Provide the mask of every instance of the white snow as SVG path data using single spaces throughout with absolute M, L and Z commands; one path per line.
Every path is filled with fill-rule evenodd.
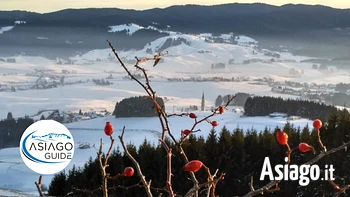
M 167 33 L 170 35 L 175 35 L 179 32 L 175 32 L 166 30 L 162 30 L 155 27 L 151 25 L 150 25 L 146 27 L 141 26 L 137 24 L 131 23 L 130 24 L 126 24 L 118 25 L 109 26 L 110 30 L 107 31 L 111 33 L 126 31 L 126 34 L 130 36 L 136 32 L 143 29 L 148 29 L 157 31 L 161 33 Z M 152 24 L 157 25 L 157 23 L 152 22 Z
M 3 27 L 0 27 L 0 34 L 3 34 L 5 32 L 10 31 L 15 27 L 13 26 L 7 26 Z
M 26 21 L 16 21 L 13 23 L 18 24 L 26 24 Z
M 153 56 L 145 52 L 151 48 L 153 55 L 169 39 L 182 38 L 191 44 L 183 44 L 162 50 L 170 53 L 163 58 L 164 62 L 153 68 L 151 63 L 142 64 L 154 78 L 150 80 L 160 95 L 174 98 L 167 106 L 179 106 L 199 105 L 202 91 L 204 91 L 208 105 L 212 105 L 217 95 L 221 94 L 243 92 L 271 96 L 279 96 L 287 98 L 296 98 L 296 96 L 277 94 L 271 92 L 271 87 L 264 85 L 254 85 L 247 82 L 201 82 L 197 83 L 183 82 L 167 82 L 165 78 L 189 78 L 222 77 L 227 78 L 248 77 L 252 79 L 257 78 L 270 77 L 279 81 L 314 82 L 318 84 L 327 83 L 335 84 L 340 82 L 349 80 L 348 74 L 340 70 L 330 73 L 325 73 L 312 69 L 312 63 L 299 63 L 299 61 L 309 57 L 294 56 L 289 53 L 280 53 L 280 62 L 269 62 L 272 57 L 264 55 L 266 50 L 258 51 L 252 46 L 243 46 L 228 44 L 211 43 L 205 42 L 204 37 L 197 35 L 177 34 L 179 35 L 166 36 L 158 39 L 145 46 L 142 50 L 119 51 L 120 57 L 130 61 L 127 65 L 132 72 L 136 72 L 133 66 L 136 56 L 141 58 Z M 5 117 L 10 110 L 15 117 L 36 114 L 39 108 L 58 109 L 76 111 L 80 109 L 104 109 L 113 110 L 115 102 L 127 97 L 140 95 L 144 94 L 143 90 L 132 81 L 123 79 L 126 75 L 109 48 L 104 49 L 97 49 L 71 58 L 76 65 L 58 65 L 48 59 L 41 57 L 15 56 L 16 64 L 0 62 L 0 85 L 16 86 L 33 85 L 38 80 L 37 76 L 28 75 L 28 73 L 34 73 L 39 70 L 47 70 L 46 73 L 63 77 L 62 70 L 75 70 L 76 74 L 65 75 L 65 82 L 85 81 L 85 83 L 65 86 L 52 89 L 9 92 L 0 92 L 0 118 Z M 95 79 L 106 79 L 112 70 L 113 79 L 108 80 L 114 83 L 109 86 L 97 86 L 90 80 Z M 291 68 L 299 71 L 304 70 L 304 74 L 298 78 L 294 78 L 288 73 Z M 211 64 L 220 62 L 225 63 L 226 69 L 211 70 Z M 252 59 L 258 59 L 262 61 L 247 64 L 243 62 Z M 228 64 L 230 59 L 234 59 L 234 64 Z M 22 108 L 14 107 L 22 103 Z M 289 62 L 283 60 L 293 60 L 296 62 Z M 206 51 L 204 54 L 199 51 Z M 97 59 L 102 60 L 97 63 Z
M 212 34 L 210 33 L 201 33 L 200 36 L 205 37 L 212 37 Z
M 258 43 L 257 41 L 252 38 L 242 35 L 240 36 L 236 36 L 235 38 L 235 42 L 236 40 L 239 44 L 243 44 L 254 43 L 254 44 Z
M 138 30 L 143 29 L 143 27 L 133 23 L 129 24 L 119 25 L 114 26 L 110 26 L 111 29 L 107 32 L 112 32 L 112 33 L 116 32 L 120 32 L 126 30 L 128 35 L 132 35 L 134 33 Z
M 48 40 L 50 38 L 46 37 L 39 36 L 35 38 L 39 39 L 37 40 Z
M 160 49 L 167 40 L 181 38 L 186 40 L 189 44 L 182 43 L 177 46 L 166 47 L 162 52 L 169 51 L 168 55 L 161 58 L 165 61 L 153 67 L 151 62 L 141 64 L 148 72 L 153 87 L 157 92 L 158 96 L 167 97 L 166 108 L 167 112 L 177 111 L 181 108 L 191 105 L 200 106 L 202 93 L 204 92 L 206 109 L 209 111 L 218 95 L 232 94 L 243 92 L 257 95 L 276 96 L 287 98 L 299 98 L 292 95 L 272 93 L 269 85 L 253 85 L 252 81 L 230 82 L 168 82 L 166 78 L 194 78 L 201 79 L 209 77 L 238 78 L 272 78 L 278 81 L 292 81 L 322 84 L 327 83 L 335 84 L 349 80 L 349 74 L 341 70 L 336 70 L 332 72 L 321 72 L 312 68 L 312 63 L 300 63 L 301 60 L 309 59 L 309 57 L 295 56 L 287 52 L 279 53 L 280 57 L 271 61 L 272 57 L 264 55 L 268 50 L 259 50 L 254 46 L 258 42 L 253 39 L 245 36 L 236 37 L 237 45 L 222 43 L 209 43 L 204 40 L 213 36 L 209 32 L 198 35 L 189 35 L 171 31 L 170 35 L 155 40 L 141 50 L 119 51 L 118 53 L 132 73 L 142 73 L 134 69 L 135 56 L 140 58 L 151 57 Z M 116 102 L 127 97 L 145 95 L 144 90 L 133 81 L 124 78 L 126 74 L 106 44 L 106 49 L 97 49 L 71 58 L 75 65 L 64 64 L 60 65 L 43 57 L 18 56 L 12 57 L 0 57 L 4 59 L 14 58 L 16 63 L 0 62 L 0 90 L 7 87 L 25 88 L 45 79 L 49 82 L 58 81 L 60 77 L 65 76 L 65 82 L 84 82 L 47 89 L 18 90 L 14 92 L 0 92 L 0 119 L 6 118 L 8 112 L 12 112 L 14 117 L 33 116 L 38 120 L 42 115 L 36 115 L 40 109 L 56 109 L 76 112 L 80 109 L 84 112 L 91 110 L 104 110 L 113 111 Z M 100 137 L 107 139 L 103 134 L 102 129 L 106 121 L 111 121 L 118 130 L 125 125 L 128 130 L 125 137 L 127 142 L 132 142 L 137 146 L 146 138 L 156 144 L 160 127 L 157 118 L 123 118 L 105 117 L 86 121 L 66 124 L 73 134 L 76 142 L 87 142 L 98 144 Z M 14 190 L 18 190 L 36 194 L 34 182 L 39 176 L 25 167 L 19 155 L 18 148 L 0 149 L 0 195 L 9 195 Z M 288 121 L 284 118 L 256 117 L 241 117 L 237 113 L 228 112 L 212 119 L 220 122 L 219 128 L 225 125 L 230 130 L 239 127 L 246 129 L 254 128 L 260 130 L 269 127 L 282 126 Z M 171 117 L 170 122 L 175 136 L 179 138 L 180 130 L 190 126 L 193 121 L 185 117 Z M 91 156 L 95 157 L 96 149 L 82 150 L 78 149 L 68 170 L 74 164 L 81 166 Z M 154 26 L 142 27 L 136 24 L 112 26 L 110 32 L 117 32 L 127 29 L 129 36 L 143 28 L 158 30 Z M 103 79 L 114 83 L 108 86 L 99 86 L 93 83 L 91 79 Z M 202 124 L 198 127 L 203 131 L 196 134 L 206 136 L 211 128 L 209 124 Z M 300 119 L 289 122 L 301 127 L 310 124 L 310 120 Z M 221 62 L 225 64 L 225 69 L 212 70 L 210 65 Z M 296 78 L 288 73 L 292 69 L 299 71 L 303 70 L 304 74 Z M 44 176 L 44 182 L 47 186 L 53 176 Z M 70 74 L 62 74 L 62 70 L 75 71 Z M 222 38 L 228 39 L 230 34 L 223 34 Z M 200 117 L 209 112 L 197 112 Z M 254 62 L 244 63 L 249 60 L 258 60 Z M 111 74 L 114 79 L 106 79 Z M 146 52 L 152 49 L 152 55 Z M 44 76 L 39 80 L 39 73 Z M 232 64 L 228 64 L 230 60 L 234 60 Z M 115 135 L 120 134 L 117 130 Z

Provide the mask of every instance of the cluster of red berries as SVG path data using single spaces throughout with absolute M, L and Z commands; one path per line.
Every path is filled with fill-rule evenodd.
M 182 129 L 182 134 L 185 136 L 187 136 L 191 134 L 192 132 L 191 130 L 187 129 L 183 130 Z M 219 124 L 219 122 L 217 121 L 211 121 L 210 124 L 214 127 L 218 126 Z M 190 113 L 188 116 L 193 119 L 197 119 L 197 115 L 194 113 Z M 219 109 L 219 114 L 222 114 L 223 113 L 225 108 L 222 106 L 220 106 Z
M 201 161 L 197 160 L 193 160 L 189 162 L 183 167 L 184 171 L 191 172 L 196 172 L 202 168 L 203 164 Z M 188 136 L 192 131 L 188 129 L 186 129 L 182 131 L 182 135 L 183 134 L 186 136 Z M 214 127 L 218 126 L 219 125 L 218 121 L 211 121 L 210 124 Z M 220 106 L 218 110 L 219 112 L 219 114 L 223 114 L 223 113 L 225 109 L 223 106 Z M 195 119 L 197 118 L 197 115 L 194 113 L 190 113 L 189 116 L 190 118 Z
M 287 145 L 288 143 L 288 134 L 281 130 L 278 130 L 276 133 L 276 138 L 279 144 L 283 145 Z M 314 149 L 313 147 L 306 143 L 302 142 L 303 143 L 300 143 L 298 147 L 299 151 L 304 153 Z M 322 126 L 323 125 L 321 120 L 317 119 L 313 121 L 313 127 L 316 129 L 320 129 Z

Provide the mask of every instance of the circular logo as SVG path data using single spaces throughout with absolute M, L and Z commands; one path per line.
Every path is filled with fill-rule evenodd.
M 22 159 L 27 166 L 29 168 L 35 172 L 40 174 L 49 175 L 57 173 L 61 171 L 67 167 L 73 157 L 74 153 L 74 142 L 73 137 L 68 129 L 62 124 L 53 120 L 42 120 L 34 123 L 27 128 L 22 135 L 20 142 L 20 152 Z

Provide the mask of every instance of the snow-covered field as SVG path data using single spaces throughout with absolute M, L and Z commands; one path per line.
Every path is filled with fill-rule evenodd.
M 138 146 L 146 139 L 153 144 L 158 144 L 158 140 L 160 136 L 161 127 L 158 118 L 124 118 L 104 117 L 86 121 L 65 124 L 72 134 L 76 144 L 87 142 L 96 147 L 89 149 L 76 149 L 71 163 L 66 169 L 70 169 L 74 165 L 79 166 L 83 166 L 86 161 L 91 157 L 95 158 L 96 156 L 100 138 L 103 138 L 104 142 L 109 142 L 108 137 L 104 135 L 103 129 L 106 121 L 110 121 L 114 126 L 116 131 L 113 135 L 116 136 L 120 135 L 123 127 L 126 126 L 125 139 L 125 143 L 131 143 Z M 28 194 L 36 194 L 36 189 L 34 183 L 40 176 L 28 169 L 22 161 L 20 155 L 19 148 L 8 148 L 0 150 L 0 188 L 4 188 L 8 190 L 0 190 L 0 195 L 20 195 L 11 190 L 18 190 Z M 273 129 L 277 126 L 281 127 L 288 121 L 284 118 L 254 117 L 240 117 L 240 115 L 232 112 L 227 112 L 221 115 L 213 117 L 211 120 L 217 120 L 219 123 L 218 130 L 225 126 L 231 131 L 236 128 L 263 130 L 266 127 Z M 188 117 L 170 117 L 169 120 L 172 131 L 176 138 L 180 138 L 181 130 L 190 128 L 193 124 L 193 120 Z M 197 126 L 201 131 L 193 135 L 206 137 L 213 126 L 205 122 Z M 304 127 L 307 124 L 312 124 L 310 120 L 300 119 L 302 120 L 289 121 L 296 126 Z M 43 183 L 48 186 L 53 176 L 45 175 L 43 178 Z M 209 112 L 196 112 L 199 118 L 203 117 L 211 113 Z M 121 147 L 118 140 L 114 148 Z M 104 151 L 107 151 L 109 145 L 105 145 Z
M 253 46 L 211 43 L 204 41 L 205 36 L 188 35 L 184 34 L 163 37 L 156 40 L 139 51 L 120 51 L 120 57 L 133 62 L 135 56 L 142 57 L 153 57 L 145 52 L 149 49 L 154 51 L 163 46 L 167 39 L 183 38 L 190 42 L 190 45 L 184 44 L 168 48 L 169 55 L 163 58 L 165 62 L 159 63 L 156 67 L 152 67 L 152 62 L 147 62 L 141 65 L 146 68 L 151 77 L 151 82 L 159 96 L 171 98 L 167 105 L 170 110 L 173 106 L 178 107 L 193 105 L 199 105 L 202 92 L 205 92 L 206 106 L 211 106 L 218 95 L 231 94 L 242 92 L 261 95 L 278 96 L 292 98 L 296 96 L 281 95 L 272 93 L 270 87 L 266 85 L 253 85 L 246 82 L 167 82 L 166 78 L 198 78 L 221 77 L 230 79 L 243 77 L 252 79 L 257 78 L 272 78 L 277 81 L 313 82 L 318 84 L 329 83 L 335 84 L 349 80 L 349 74 L 343 71 L 323 72 L 313 69 L 311 63 L 299 63 L 300 60 L 308 59 L 305 57 L 294 56 L 288 53 L 280 53 L 280 62 L 269 62 L 271 57 L 264 55 L 264 50 L 258 51 Z M 102 109 L 113 110 L 115 103 L 126 97 L 142 95 L 144 91 L 134 82 L 124 78 L 126 74 L 113 55 L 110 48 L 94 50 L 82 55 L 78 55 L 71 58 L 75 65 L 59 65 L 53 61 L 40 57 L 16 56 L 16 63 L 0 62 L 0 85 L 17 86 L 34 85 L 39 79 L 40 70 L 45 70 L 46 75 L 65 76 L 65 82 L 76 82 L 80 80 L 85 82 L 51 89 L 8 92 L 0 92 L 0 119 L 5 117 L 10 110 L 15 117 L 34 114 L 40 109 L 57 109 L 77 111 L 77 110 Z M 98 86 L 93 83 L 92 79 L 105 79 L 111 74 L 114 79 L 107 79 L 114 84 L 107 86 Z M 211 64 L 221 62 L 226 64 L 225 69 L 211 69 Z M 297 78 L 288 74 L 291 69 L 304 73 Z M 244 64 L 243 61 L 258 59 L 265 62 L 259 62 Z M 131 62 L 128 66 L 131 72 L 137 72 Z M 74 74 L 62 74 L 62 70 L 74 71 Z M 234 59 L 233 64 L 228 64 L 230 59 Z M 199 53 L 199 51 L 210 51 L 206 53 Z M 60 82 L 59 78 L 51 81 Z M 100 61 L 96 61 L 99 57 Z
M 157 39 L 139 51 L 120 51 L 120 57 L 129 61 L 135 60 L 134 56 L 143 57 L 153 57 L 146 52 L 151 50 L 153 54 L 162 47 L 166 40 L 180 38 L 185 39 L 188 43 L 183 43 L 166 49 L 169 53 L 160 64 L 153 68 L 151 63 L 142 64 L 151 76 L 151 83 L 158 96 L 167 97 L 166 108 L 167 112 L 177 111 L 182 107 L 193 105 L 200 106 L 202 93 L 204 92 L 206 109 L 209 111 L 218 95 L 234 94 L 238 92 L 243 92 L 257 95 L 276 96 L 288 98 L 296 98 L 296 96 L 277 94 L 271 92 L 271 87 L 264 85 L 254 85 L 248 82 L 168 82 L 165 78 L 205 78 L 209 77 L 238 78 L 243 77 L 252 79 L 257 78 L 271 78 L 278 81 L 314 82 L 318 84 L 329 83 L 334 84 L 349 81 L 349 74 L 343 71 L 323 72 L 313 69 L 311 63 L 299 63 L 309 57 L 295 56 L 287 52 L 279 53 L 280 57 L 271 62 L 272 57 L 265 54 L 270 51 L 258 49 L 255 40 L 244 36 L 234 38 L 239 44 L 235 45 L 224 43 L 211 43 L 206 41 L 212 34 L 189 35 L 173 32 L 168 36 Z M 14 117 L 22 117 L 26 115 L 35 115 L 39 110 L 48 109 L 57 109 L 65 111 L 84 111 L 104 109 L 112 112 L 116 102 L 127 97 L 145 95 L 143 89 L 133 81 L 122 78 L 126 75 L 106 44 L 106 49 L 93 50 L 85 54 L 75 56 L 70 59 L 76 63 L 72 65 L 59 65 L 55 62 L 41 57 L 35 57 L 21 56 L 0 58 L 14 58 L 16 63 L 0 62 L 0 89 L 5 86 L 23 87 L 33 85 L 42 80 L 54 81 L 47 76 L 65 76 L 64 83 L 81 81 L 85 82 L 48 89 L 23 90 L 0 92 L 0 119 L 6 118 L 7 112 L 12 112 Z M 145 139 L 158 144 L 158 134 L 161 129 L 157 118 L 116 118 L 108 116 L 91 120 L 66 124 L 71 131 L 76 142 L 87 142 L 98 145 L 100 139 L 109 140 L 104 135 L 102 130 L 106 121 L 111 121 L 116 129 L 115 135 L 120 134 L 120 129 L 125 125 L 127 129 L 125 140 L 137 146 Z M 0 195 L 20 195 L 19 191 L 27 193 L 36 192 L 34 183 L 39 175 L 31 172 L 23 163 L 20 157 L 18 148 L 0 149 Z M 241 117 L 237 114 L 228 112 L 223 115 L 212 118 L 220 122 L 219 127 L 225 126 L 231 130 L 237 127 L 261 130 L 267 127 L 273 128 L 285 125 L 286 119 L 280 118 L 258 117 Z M 90 156 L 95 157 L 97 150 L 93 148 L 84 150 L 76 149 L 74 158 L 67 170 L 74 165 L 81 166 Z M 175 137 L 180 137 L 180 130 L 191 126 L 192 120 L 185 117 L 171 117 L 170 122 Z M 135 24 L 129 25 L 110 26 L 110 32 L 116 32 L 126 30 L 129 35 L 144 28 Z M 211 128 L 209 124 L 202 124 L 198 127 L 203 131 L 195 134 L 206 136 Z M 93 83 L 91 79 L 104 79 L 113 83 L 107 86 L 100 86 Z M 291 121 L 294 125 L 303 127 L 311 121 L 302 119 L 302 120 Z M 226 63 L 225 69 L 211 69 L 212 63 Z M 291 69 L 304 73 L 297 78 L 289 73 Z M 52 176 L 44 176 L 44 183 L 48 186 Z M 133 72 L 137 72 L 130 62 L 127 67 Z M 254 63 L 244 64 L 245 60 L 260 60 Z M 230 39 L 230 34 L 220 36 L 223 39 Z M 63 74 L 62 70 L 75 71 L 69 74 Z M 206 112 L 198 112 L 198 116 L 204 116 Z M 45 76 L 41 79 L 36 75 L 40 73 Z M 4 31 L 12 29 L 0 29 L 0 34 Z M 107 79 L 111 74 L 114 79 Z M 229 60 L 234 63 L 228 64 Z M 61 81 L 56 78 L 56 82 Z

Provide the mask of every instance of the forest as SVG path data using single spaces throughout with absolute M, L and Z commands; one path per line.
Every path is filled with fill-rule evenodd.
M 134 97 L 126 98 L 116 103 L 115 108 L 113 112 L 113 114 L 116 118 L 121 117 L 149 117 L 158 116 L 157 111 L 154 107 L 154 105 L 153 100 L 146 96 L 137 96 L 139 97 Z M 157 99 L 157 103 L 165 108 L 164 104 L 164 100 L 162 98 L 158 97 Z
M 20 143 L 20 139 L 23 133 L 30 125 L 34 123 L 34 120 L 28 117 L 21 118 L 17 119 L 14 119 L 11 112 L 9 112 L 7 116 L 7 119 L 1 120 L 0 121 L 0 149 L 4 148 L 17 147 L 18 147 Z
M 212 170 L 219 169 L 219 173 L 226 172 L 225 179 L 219 182 L 216 189 L 216 195 L 223 197 L 242 196 L 250 191 L 250 177 L 254 177 L 254 187 L 258 188 L 269 182 L 269 180 L 260 181 L 259 179 L 265 157 L 269 157 L 272 165 L 283 164 L 285 156 L 286 147 L 279 144 L 276 138 L 277 129 L 282 129 L 289 137 L 289 144 L 292 149 L 302 142 L 307 143 L 315 148 L 316 152 L 320 152 L 321 148 L 318 142 L 317 131 L 310 125 L 303 128 L 296 127 L 288 122 L 283 128 L 265 129 L 264 131 L 235 129 L 229 131 L 225 126 L 221 128 L 217 127 L 212 129 L 206 138 L 192 134 L 183 142 L 183 148 L 190 160 L 200 160 Z M 97 158 L 90 158 L 83 168 L 77 168 L 56 174 L 50 184 L 48 194 L 54 196 L 102 196 L 100 188 L 101 176 Z M 167 169 L 166 152 L 161 145 L 152 145 L 145 139 L 144 143 L 139 147 L 128 144 L 129 151 L 139 163 L 147 180 L 152 180 L 151 189 L 155 197 L 160 193 L 167 195 L 165 188 L 166 184 Z M 118 149 L 113 151 L 108 163 L 107 171 L 114 178 L 108 181 L 109 192 L 110 196 L 129 196 L 142 197 L 147 196 L 144 190 L 140 185 L 140 179 L 136 174 L 131 177 L 118 176 L 124 168 L 129 166 L 133 167 L 133 163 Z M 339 110 L 329 115 L 320 130 L 321 139 L 328 150 L 339 146 L 348 141 L 350 133 L 350 113 L 345 110 Z M 279 185 L 280 190 L 263 196 L 281 197 L 286 196 L 312 196 L 316 197 L 331 196 L 337 191 L 328 181 L 311 181 L 307 187 L 300 186 L 298 181 L 282 181 Z M 172 167 L 173 179 L 172 184 L 175 194 L 182 196 L 192 187 L 189 173 L 184 171 L 184 162 L 181 158 L 174 144 L 168 140 L 169 147 L 173 149 Z M 350 178 L 348 149 L 339 151 L 324 158 L 317 163 L 321 168 L 327 164 L 333 164 L 335 171 L 336 183 L 342 186 L 350 183 Z M 297 150 L 291 154 L 291 164 L 301 164 L 310 160 L 315 156 L 311 151 L 304 153 Z M 200 183 L 207 181 L 207 173 L 202 169 L 195 173 Z M 205 187 L 200 192 L 200 196 L 206 196 Z
M 290 99 L 286 99 L 264 96 L 257 96 L 253 97 L 249 97 L 246 101 L 244 107 L 246 117 L 247 116 L 266 116 L 270 114 L 276 112 L 289 114 L 287 115 L 292 116 L 300 116 L 304 118 L 315 119 L 323 119 L 321 120 L 327 119 L 330 115 L 338 110 L 336 107 L 315 102 L 311 101 Z

